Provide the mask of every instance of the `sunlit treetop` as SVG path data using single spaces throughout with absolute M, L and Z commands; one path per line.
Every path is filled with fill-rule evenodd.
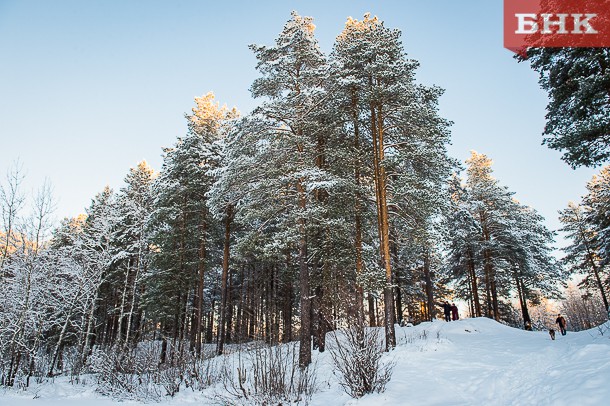
M 341 35 L 347 30 L 359 30 L 361 31 L 378 29 L 381 26 L 383 26 L 383 21 L 379 20 L 377 16 L 371 18 L 369 13 L 365 13 L 363 20 L 358 20 L 351 17 L 351 16 L 347 18 L 345 25 L 345 29 Z
M 493 162 L 487 155 L 479 153 L 473 150 L 472 149 L 470 158 L 467 159 L 466 162 L 468 166 L 467 170 L 469 179 L 488 179 L 493 180 L 492 173 L 493 172 L 492 168 Z
M 189 127 L 196 133 L 200 133 L 203 131 L 213 132 L 218 130 L 223 121 L 239 117 L 239 113 L 236 108 L 228 109 L 226 105 L 220 106 L 220 103 L 215 100 L 215 96 L 213 92 L 209 92 L 205 95 L 200 97 L 195 97 L 195 102 L 196 106 L 192 108 L 192 115 L 188 115 Z

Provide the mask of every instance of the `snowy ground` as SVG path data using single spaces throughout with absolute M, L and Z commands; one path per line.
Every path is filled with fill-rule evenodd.
M 507 327 L 485 318 L 446 322 L 425 323 L 414 327 L 397 329 L 398 346 L 396 350 L 386 355 L 396 362 L 393 376 L 384 393 L 368 395 L 358 400 L 352 399 L 344 393 L 332 375 L 331 361 L 328 353 L 314 354 L 318 367 L 320 390 L 313 398 L 311 404 L 315 406 L 354 405 L 497 405 L 608 405 L 610 401 L 610 326 L 577 333 L 571 332 L 552 341 L 547 332 L 528 332 Z M 43 405 L 48 406 L 107 406 L 118 404 L 95 393 L 91 386 L 73 385 L 58 379 L 55 383 L 32 387 L 26 392 L 10 391 L 0 392 L 0 405 L 21 406 Z M 162 401 L 161 406 L 179 406 L 213 404 L 203 393 L 183 390 L 175 398 Z M 128 406 L 142 404 L 125 400 L 121 405 Z

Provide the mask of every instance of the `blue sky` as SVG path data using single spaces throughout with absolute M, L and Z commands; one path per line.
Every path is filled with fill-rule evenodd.
M 46 177 L 53 183 L 58 203 L 57 218 L 81 214 L 93 196 L 107 184 L 118 190 L 128 170 L 144 158 L 157 170 L 161 167 L 161 147 L 171 146 L 186 130 L 184 114 L 192 109 L 194 97 L 213 91 L 219 101 L 247 113 L 255 104 L 247 90 L 256 76 L 255 60 L 247 44 L 272 44 L 292 10 L 315 18 L 316 32 L 323 50 L 329 52 L 348 15 L 359 19 L 366 11 L 378 16 L 389 27 L 401 29 L 408 56 L 420 62 L 417 81 L 429 85 L 435 84 L 446 90 L 440 102 L 441 115 L 453 121 L 451 155 L 463 161 L 472 149 L 492 157 L 496 177 L 513 191 L 521 202 L 534 207 L 547 218 L 548 228 L 558 229 L 557 210 L 564 208 L 569 200 L 578 200 L 595 169 L 572 170 L 560 160 L 560 154 L 541 145 L 547 95 L 538 87 L 536 74 L 525 63 L 518 64 L 502 46 L 502 0 L 492 0 L 262 1 L 20 1 L 0 0 L 0 177 L 17 157 L 27 171 L 26 190 L 35 189 Z

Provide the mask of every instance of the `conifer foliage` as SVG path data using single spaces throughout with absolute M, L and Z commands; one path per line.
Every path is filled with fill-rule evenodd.
M 587 193 L 580 204 L 570 202 L 567 208 L 560 212 L 560 220 L 563 224 L 562 231 L 566 233 L 572 243 L 563 249 L 566 254 L 563 260 L 570 273 L 584 275 L 580 285 L 586 291 L 601 299 L 598 308 L 602 308 L 604 315 L 610 312 L 609 298 L 610 280 L 610 273 L 608 267 L 610 260 L 610 223 L 608 219 L 608 209 L 610 205 L 610 167 L 605 166 L 591 180 L 587 185 Z
M 472 151 L 471 156 L 466 162 L 467 180 L 462 183 L 455 175 L 451 182 L 451 208 L 448 226 L 449 244 L 448 268 L 459 292 L 468 299 L 471 314 L 475 316 L 485 316 L 499 320 L 510 321 L 510 300 L 514 296 L 518 300 L 525 328 L 531 324 L 528 306 L 539 302 L 542 297 L 559 297 L 559 288 L 565 276 L 551 254 L 554 235 L 542 224 L 543 218 L 532 208 L 522 205 L 512 197 L 513 193 L 499 183 L 493 176 L 491 159 L 485 155 Z
M 549 147 L 563 152 L 562 159 L 573 167 L 583 166 L 595 166 L 608 160 L 610 156 L 610 118 L 608 111 L 610 104 L 610 48 L 566 47 L 564 48 L 530 48 L 527 53 L 527 58 L 518 57 L 521 61 L 527 60 L 540 77 L 539 82 L 541 87 L 548 92 L 549 97 L 544 134 L 544 141 Z
M 397 224 L 396 217 L 416 217 L 430 201 L 435 189 L 441 189 L 451 166 L 446 154 L 445 146 L 448 141 L 448 123 L 437 115 L 437 100 L 442 92 L 436 88 L 427 88 L 414 83 L 414 74 L 417 63 L 407 58 L 400 40 L 400 32 L 386 28 L 380 20 L 367 14 L 362 21 L 350 18 L 336 42 L 333 54 L 338 84 L 336 91 L 347 113 L 344 122 L 349 123 L 348 131 L 358 144 L 364 143 L 369 152 L 362 157 L 373 180 L 378 232 L 379 262 L 385 273 L 384 300 L 384 325 L 386 332 L 386 349 L 392 348 L 396 343 L 394 329 L 395 318 L 391 248 L 397 241 L 391 242 L 392 226 Z

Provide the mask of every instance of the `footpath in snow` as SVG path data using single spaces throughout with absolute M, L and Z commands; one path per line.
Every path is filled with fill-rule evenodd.
M 438 405 L 610 405 L 610 326 L 576 333 L 570 332 L 565 336 L 558 335 L 553 342 L 547 332 L 530 332 L 508 327 L 486 318 L 479 318 L 448 322 L 423 323 L 414 327 L 397 328 L 398 348 L 383 356 L 396 362 L 393 375 L 384 393 L 367 395 L 360 399 L 353 399 L 343 392 L 332 372 L 332 363 L 328 352 L 320 354 L 314 351 L 314 359 L 317 363 L 320 392 L 314 395 L 310 403 L 315 406 L 356 405 L 361 406 Z M 120 404 L 124 406 L 142 405 L 133 401 L 118 402 L 95 393 L 92 386 L 72 385 L 59 378 L 53 385 L 48 383 L 29 388 L 27 393 L 13 390 L 0 392 L 0 406 L 23 406 L 39 405 L 50 406 L 74 406 L 78 405 L 105 406 Z M 184 406 L 214 404 L 206 393 L 183 390 L 174 397 L 163 401 L 160 405 Z

